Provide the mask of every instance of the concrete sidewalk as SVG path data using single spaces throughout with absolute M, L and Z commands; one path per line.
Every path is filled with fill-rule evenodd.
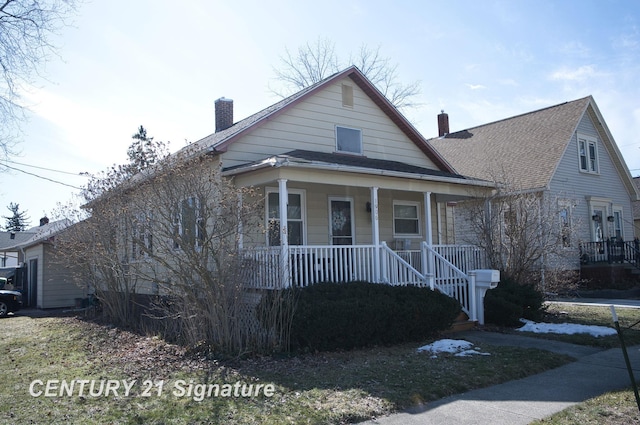
M 370 425 L 376 424 L 393 425 L 428 424 L 456 425 L 475 424 L 511 425 L 526 424 L 553 414 L 573 405 L 610 391 L 628 387 L 631 383 L 622 352 L 619 348 L 606 350 L 510 334 L 501 334 L 479 331 L 468 331 L 456 335 L 455 339 L 463 339 L 478 344 L 506 345 L 545 349 L 574 357 L 576 361 L 561 367 L 518 380 L 445 398 L 407 411 L 365 422 Z M 629 356 L 634 369 L 634 377 L 640 378 L 640 346 L 628 347 Z

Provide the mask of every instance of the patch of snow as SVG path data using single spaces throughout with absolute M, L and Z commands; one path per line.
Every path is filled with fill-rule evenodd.
M 437 353 L 449 353 L 459 357 L 474 355 L 490 355 L 490 353 L 485 353 L 478 351 L 478 349 L 474 347 L 472 343 L 462 340 L 442 339 L 421 347 L 416 350 L 419 352 L 431 352 L 431 358 L 437 358 Z
M 595 337 L 614 335 L 617 333 L 615 329 L 610 327 L 564 323 L 560 324 L 538 323 L 529 320 L 521 319 L 524 325 L 516 330 L 524 332 L 543 333 L 568 334 L 589 334 Z

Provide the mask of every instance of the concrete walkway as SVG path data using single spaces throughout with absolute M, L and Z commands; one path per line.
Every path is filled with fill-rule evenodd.
M 560 342 L 509 334 L 501 334 L 474 330 L 456 334 L 455 339 L 464 339 L 476 344 L 509 345 L 543 349 L 572 356 L 576 361 L 561 367 L 522 379 L 449 397 L 400 413 L 366 422 L 365 424 L 403 425 L 420 424 L 463 425 L 467 424 L 524 425 L 551 415 L 571 406 L 607 392 L 624 388 L 630 386 L 630 380 L 621 349 L 602 350 L 598 348 L 581 346 Z M 640 379 L 640 346 L 628 347 L 628 352 L 634 371 L 634 376 Z

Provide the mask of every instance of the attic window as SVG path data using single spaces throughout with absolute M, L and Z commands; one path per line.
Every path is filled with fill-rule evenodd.
M 336 150 L 339 152 L 357 154 L 362 154 L 362 137 L 361 130 L 351 128 L 336 126 Z
M 353 93 L 353 89 L 352 85 L 342 84 L 342 103 L 344 107 L 351 107 L 351 109 L 354 105 Z
M 578 134 L 578 150 L 580 171 L 590 173 L 598 173 L 599 171 L 597 149 L 597 142 L 595 138 Z

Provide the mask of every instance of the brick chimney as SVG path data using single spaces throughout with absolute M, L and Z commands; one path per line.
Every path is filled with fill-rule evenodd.
M 41 227 L 49 223 L 49 221 L 48 217 L 44 216 L 46 217 L 41 218 L 40 221 L 40 227 Z
M 216 133 L 223 130 L 227 129 L 233 125 L 233 100 L 222 97 L 215 101 L 215 120 L 216 124 L 215 131 Z
M 448 114 L 446 114 L 443 109 L 440 114 L 438 116 L 438 123 L 439 137 L 441 137 L 445 135 L 450 133 L 449 126 L 449 119 Z

